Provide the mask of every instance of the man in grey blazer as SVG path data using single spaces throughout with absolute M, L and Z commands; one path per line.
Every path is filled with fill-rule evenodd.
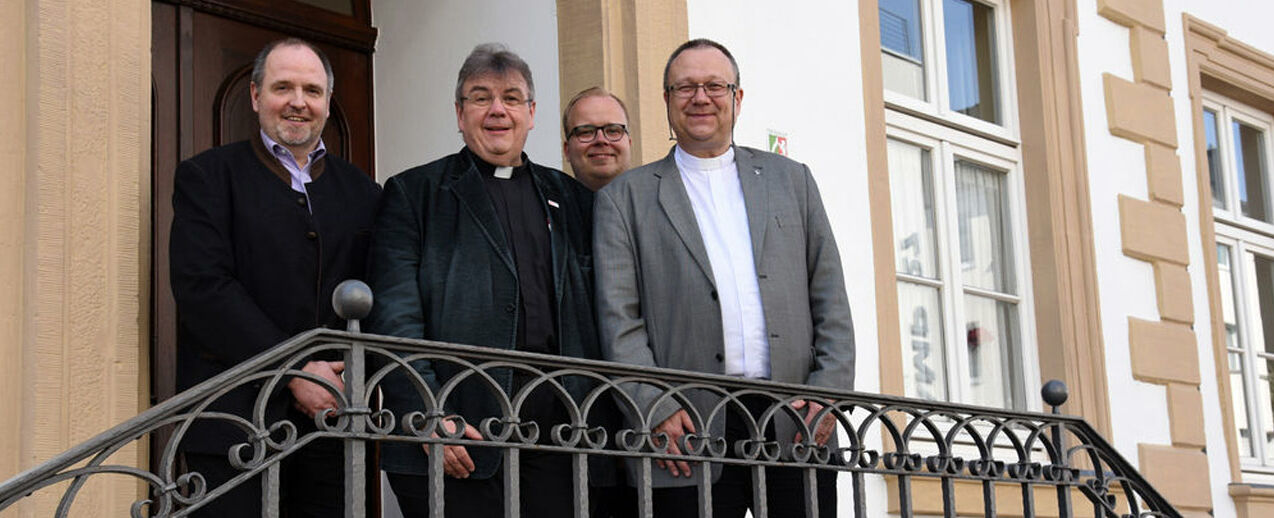
M 671 54 L 664 73 L 664 100 L 677 144 L 664 159 L 624 173 L 599 192 L 595 204 L 594 256 L 602 353 L 608 360 L 843 389 L 852 388 L 854 376 L 854 340 L 840 257 L 818 190 L 807 166 L 778 155 L 733 145 L 733 130 L 742 100 L 737 63 L 724 45 L 700 38 L 681 45 Z M 695 481 L 689 462 L 666 462 L 653 474 L 655 516 L 697 516 Z M 742 516 L 753 502 L 751 473 L 747 468 L 713 466 L 713 516 Z M 671 450 L 677 453 L 677 437 L 696 431 L 687 411 L 667 402 L 651 408 L 659 394 L 647 385 L 630 390 L 645 416 L 629 416 L 672 438 Z M 770 516 L 804 516 L 804 481 L 796 468 L 771 468 L 766 475 Z M 709 432 L 730 442 L 749 436 L 742 416 L 729 414 L 712 422 Z M 835 514 L 835 472 L 819 470 L 818 485 L 820 516 Z M 787 444 L 800 440 L 795 421 L 781 419 L 769 429 L 772 439 Z M 834 438 L 834 419 L 811 425 L 815 442 L 823 444 Z M 808 421 L 822 406 L 800 400 L 793 405 Z M 708 394 L 696 394 L 690 399 L 702 413 L 717 401 Z M 744 401 L 755 416 L 769 401 Z

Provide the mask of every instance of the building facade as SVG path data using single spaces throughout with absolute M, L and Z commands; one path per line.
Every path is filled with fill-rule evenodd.
M 1265 27 L 1274 7 L 1242 0 L 891 0 L 772 2 L 712 0 L 537 0 L 524 2 L 377 0 L 369 3 L 376 30 L 372 85 L 375 175 L 380 179 L 460 148 L 450 101 L 458 64 L 475 43 L 502 40 L 528 60 L 536 77 L 538 114 L 527 152 L 538 163 L 561 166 L 559 109 L 575 92 L 596 84 L 617 93 L 630 106 L 636 156 L 644 163 L 662 157 L 670 147 L 660 81 L 667 54 L 688 37 L 709 37 L 731 48 L 739 62 L 744 100 L 734 139 L 741 145 L 781 151 L 811 166 L 842 251 L 858 347 L 857 390 L 1023 410 L 1043 410 L 1038 391 L 1045 380 L 1063 379 L 1072 393 L 1063 411 L 1087 418 L 1187 516 L 1250 517 L 1274 515 L 1274 384 L 1274 64 L 1274 36 Z M 27 469 L 150 405 L 156 305 L 152 277 L 158 228 L 152 159 L 154 5 L 173 4 L 194 11 L 236 2 L 12 1 L 1 3 L 0 162 L 10 188 L 0 193 L 0 362 L 9 367 L 0 401 L 0 477 Z M 77 506 L 123 509 L 137 497 L 137 486 L 122 479 L 91 484 Z M 18 513 L 45 516 L 57 501 L 36 498 Z M 937 485 L 917 488 L 916 504 L 939 502 Z M 146 451 L 120 452 L 144 466 Z

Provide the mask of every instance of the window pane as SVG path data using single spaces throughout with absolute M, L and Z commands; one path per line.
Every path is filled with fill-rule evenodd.
M 1017 336 L 1017 306 L 1013 304 L 977 296 L 965 295 L 965 344 L 968 356 L 969 374 L 967 382 L 968 403 L 972 404 L 1008 408 L 1014 408 L 1021 399 L 1015 396 L 1015 388 L 1021 386 L 1019 343 Z
M 906 396 L 935 400 L 946 400 L 946 368 L 939 289 L 899 281 L 898 288 L 900 321 L 904 355 L 903 362 L 904 387 Z
M 1217 245 L 1220 296 L 1222 304 L 1222 313 L 1225 329 L 1226 347 L 1232 349 L 1240 348 L 1239 339 L 1239 324 L 1237 318 L 1237 302 L 1234 287 L 1234 274 L 1231 264 L 1231 254 L 1230 247 L 1226 245 Z
M 1008 293 L 1015 293 L 1014 269 L 1006 189 L 1006 175 L 1001 172 L 968 162 L 957 160 L 955 165 L 961 264 L 964 284 L 990 290 Z
M 996 76 L 994 17 L 993 9 L 986 5 L 968 0 L 944 0 L 943 6 L 949 95 L 952 110 L 996 124 L 1001 123 L 998 107 L 998 80 Z
M 1274 368 L 1274 360 L 1263 358 L 1255 363 L 1256 376 L 1257 380 L 1255 392 L 1253 396 L 1260 425 L 1258 429 L 1263 436 L 1261 439 L 1265 446 L 1265 458 L 1267 462 L 1274 461 L 1274 415 L 1271 405 L 1271 392 L 1274 388 L 1271 384 L 1270 374 Z
M 1231 390 L 1233 397 L 1233 412 L 1240 455 L 1250 457 L 1255 456 L 1251 439 L 1251 432 L 1248 416 L 1247 399 L 1247 388 L 1244 378 L 1242 356 L 1239 352 L 1229 352 L 1228 356 Z
M 884 83 L 886 89 L 923 100 L 927 99 L 925 87 L 921 13 L 918 0 L 879 0 L 879 11 L 882 54 L 882 68 Z
M 933 187 L 930 154 L 928 150 L 907 143 L 889 140 L 887 159 L 890 167 L 891 199 L 898 272 L 922 277 L 938 278 Z
M 1263 221 L 1271 222 L 1270 211 L 1266 194 L 1267 188 L 1264 142 L 1263 131 L 1235 120 L 1233 127 L 1235 150 L 1236 171 L 1238 176 L 1239 200 L 1242 212 L 1245 216 Z
M 1217 118 L 1215 111 L 1204 109 L 1203 118 L 1206 140 L 1206 155 L 1208 163 L 1214 208 L 1223 209 L 1227 208 L 1225 187 L 1219 145 Z
M 1246 286 L 1248 310 L 1247 314 L 1252 316 L 1252 322 L 1247 326 L 1252 350 L 1262 350 L 1267 353 L 1274 354 L 1274 261 L 1267 257 L 1250 253 L 1252 260 L 1252 270 L 1250 278 L 1255 281 L 1254 285 Z

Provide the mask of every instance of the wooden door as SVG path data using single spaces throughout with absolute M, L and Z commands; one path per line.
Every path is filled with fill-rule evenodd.
M 205 150 L 258 135 L 257 118 L 251 107 L 248 85 L 253 58 L 267 42 L 290 36 L 305 38 L 323 49 L 331 61 L 335 78 L 330 116 L 322 136 L 329 152 L 345 158 L 374 177 L 372 58 L 376 31 L 370 24 L 370 0 L 190 0 L 152 2 L 152 90 L 153 106 L 152 193 L 151 382 L 152 404 L 174 395 L 176 318 L 168 271 L 169 231 L 172 219 L 173 174 L 178 163 Z M 156 436 L 152 444 L 152 462 L 161 451 L 166 437 Z

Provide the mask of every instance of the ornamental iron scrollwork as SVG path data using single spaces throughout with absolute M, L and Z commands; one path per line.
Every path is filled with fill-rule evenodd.
M 658 460 L 685 460 L 705 465 L 780 466 L 803 468 L 811 481 L 815 471 L 832 470 L 851 480 L 840 502 L 859 517 L 868 516 L 867 498 L 886 499 L 879 489 L 867 489 L 868 476 L 881 479 L 898 495 L 896 513 L 906 517 L 923 511 L 955 516 L 955 480 L 981 483 L 983 514 L 994 517 L 1001 496 L 996 487 L 1020 486 L 1022 511 L 1034 517 L 1039 488 L 1051 490 L 1061 516 L 1072 516 L 1076 505 L 1092 505 L 1093 515 L 1107 517 L 1179 517 L 1179 513 L 1103 438 L 1083 419 L 1053 413 L 1023 412 L 511 351 L 329 330 L 314 330 L 297 336 L 90 439 L 0 485 L 0 512 L 39 491 L 61 492 L 55 516 L 71 516 L 78 493 L 90 478 L 106 475 L 131 477 L 146 488 L 146 496 L 125 510 L 103 510 L 104 515 L 183 517 L 241 484 L 261 484 L 267 501 L 278 505 L 277 479 L 266 476 L 285 458 L 319 439 L 338 439 L 347 448 L 345 472 L 347 479 L 346 516 L 365 516 L 365 449 L 375 442 L 415 443 L 439 453 L 443 444 L 483 445 L 503 450 L 504 474 L 516 474 L 520 450 L 552 451 L 573 455 L 577 516 L 587 516 L 588 456 L 620 457 L 637 466 L 639 495 L 650 491 L 652 466 Z M 181 440 L 200 422 L 226 422 L 242 436 L 225 454 L 238 475 L 214 488 L 201 474 L 184 470 L 179 455 Z M 338 404 L 303 425 L 283 418 L 276 410 L 288 381 L 297 378 L 312 381 L 331 393 Z M 114 454 L 167 426 L 175 431 L 152 472 L 110 461 Z M 500 411 L 473 424 L 448 411 L 461 386 L 480 387 Z M 545 391 L 565 408 L 566 422 L 541 424 L 523 417 L 523 409 L 535 391 Z M 671 438 L 655 430 L 660 410 L 685 409 L 697 432 L 684 435 L 674 444 L 683 454 L 670 453 Z M 826 418 L 836 421 L 838 441 L 824 445 L 814 443 L 812 430 L 794 404 L 802 400 L 823 405 L 811 422 Z M 378 390 L 391 378 L 405 380 L 412 409 L 398 413 L 378 406 Z M 343 389 L 301 369 L 315 357 L 342 358 L 346 366 Z M 943 492 L 942 509 L 915 509 L 914 481 L 937 480 Z M 252 415 L 234 415 L 209 409 L 230 393 L 255 390 Z M 747 438 L 731 443 L 711 432 L 729 414 L 743 417 Z M 787 445 L 766 437 L 784 420 L 794 425 L 802 440 Z M 597 417 L 603 404 L 613 401 L 627 420 L 608 427 Z M 1065 390 L 1050 384 L 1045 391 L 1051 405 L 1059 405 Z M 697 470 L 701 495 L 711 483 L 710 470 Z M 442 382 L 429 374 L 441 366 L 454 373 Z M 441 454 L 430 457 L 431 473 L 442 474 Z M 477 427 L 482 440 L 465 438 L 465 424 Z M 638 403 L 637 392 L 652 396 L 648 407 Z M 711 515 L 711 509 L 701 505 L 700 516 Z M 352 330 L 362 313 L 353 311 Z M 502 383 L 516 375 L 521 384 Z

